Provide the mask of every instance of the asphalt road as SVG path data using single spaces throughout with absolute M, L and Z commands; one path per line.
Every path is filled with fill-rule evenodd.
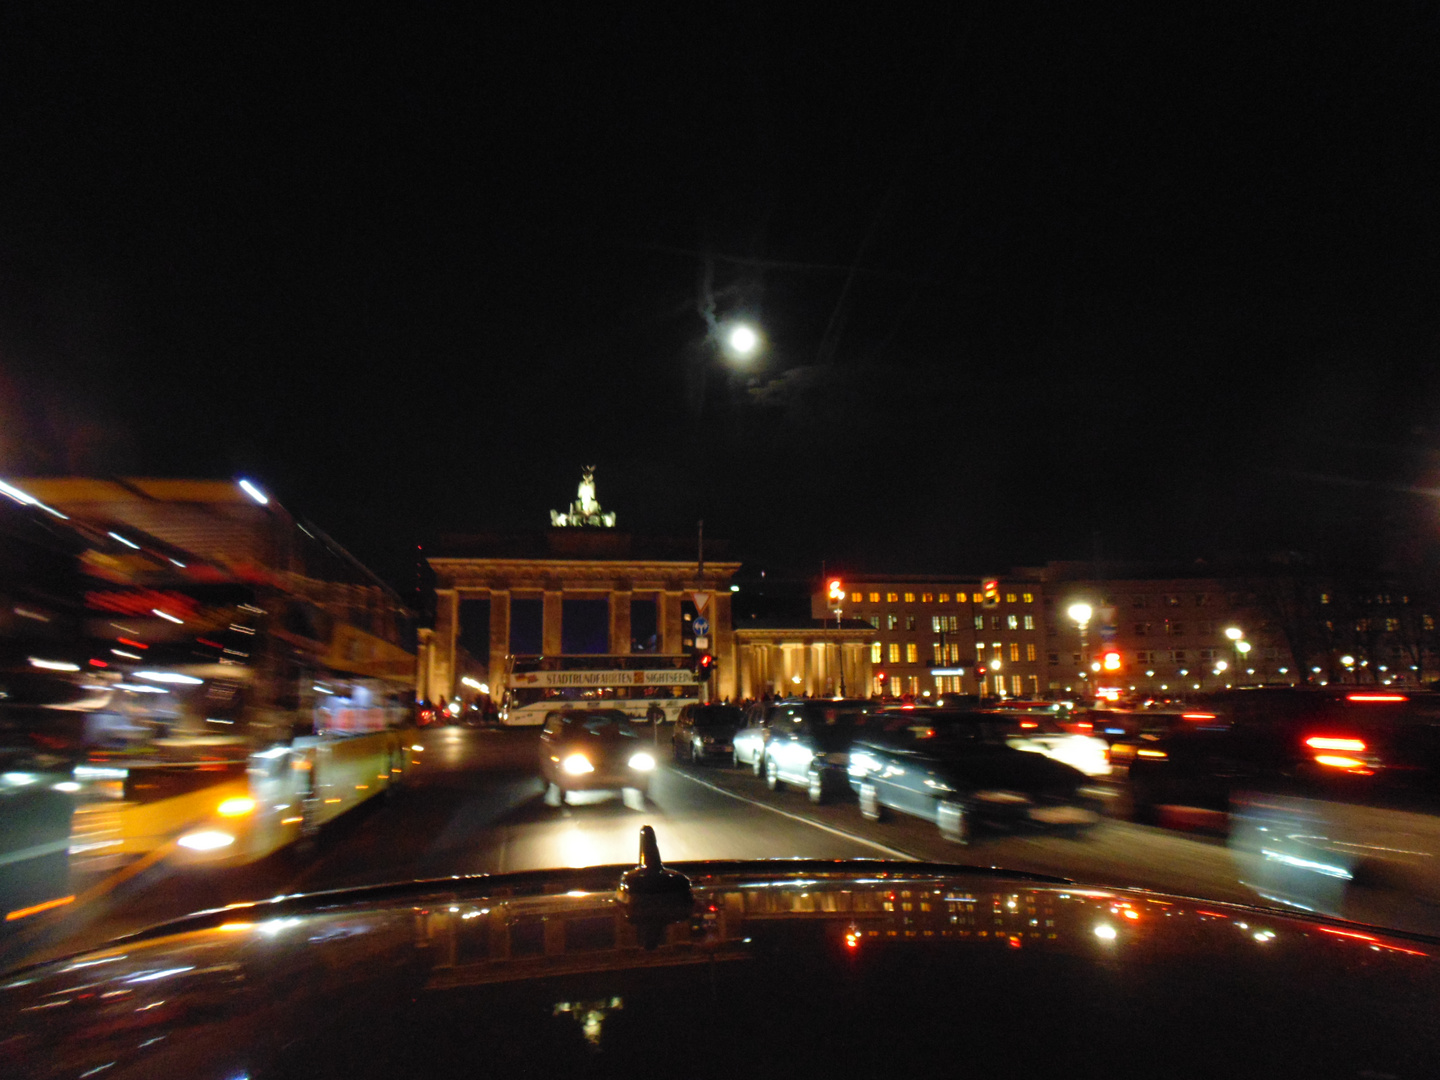
M 161 863 L 91 900 L 59 911 L 0 944 L 0 964 L 8 968 L 20 962 L 72 952 L 192 911 L 278 895 L 424 877 L 631 862 L 636 858 L 640 824 L 654 825 L 666 862 L 719 858 L 896 858 L 965 863 L 1060 875 L 1093 884 L 1142 887 L 1214 899 L 1253 902 L 1253 896 L 1238 882 L 1229 852 L 1218 839 L 1107 819 L 1080 840 L 1048 835 L 983 836 L 965 848 L 947 843 L 930 823 L 897 816 L 875 824 L 862 819 L 853 800 L 813 807 L 802 791 L 771 792 L 746 770 L 717 766 L 671 765 L 665 743 L 647 803 L 597 792 L 566 806 L 548 806 L 535 771 L 536 732 L 449 728 L 425 731 L 422 760 L 403 789 L 334 823 L 310 852 L 287 852 L 252 866 L 222 873 L 180 871 Z

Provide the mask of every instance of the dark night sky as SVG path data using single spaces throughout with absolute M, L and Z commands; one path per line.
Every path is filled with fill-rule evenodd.
M 1440 37 L 1431 5 L 1360 3 L 1278 8 L 1000 4 L 927 14 L 798 14 L 701 8 L 683 16 L 565 12 L 358 15 L 338 4 L 282 16 L 155 5 L 103 15 L 94 6 L 6 5 L 0 30 L 0 476 L 66 471 L 255 477 L 393 577 L 409 544 L 442 531 L 535 526 L 572 497 L 580 463 L 597 463 L 600 500 L 631 527 L 680 534 L 701 518 L 752 563 L 973 570 L 1090 554 L 1096 532 L 1109 555 L 1178 556 L 1350 544 L 1357 536 L 1435 533 L 1433 500 L 1402 489 L 1440 486 L 1436 361 L 1440 343 Z M 701 279 L 708 256 L 716 313 L 757 319 L 770 347 L 745 373 L 726 373 L 705 340 Z

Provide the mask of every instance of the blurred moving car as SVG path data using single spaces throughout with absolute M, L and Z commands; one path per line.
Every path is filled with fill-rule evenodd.
M 672 752 L 674 760 L 698 763 L 733 758 L 733 736 L 744 724 L 744 714 L 738 706 L 719 704 L 696 704 L 683 707 L 672 732 Z
M 770 702 L 754 702 L 745 710 L 743 727 L 732 737 L 732 764 L 738 767 L 747 765 L 756 776 L 762 775 L 764 767 L 764 748 L 770 737 L 772 716 L 778 716 L 790 703 L 782 701 Z
M 889 809 L 936 822 L 943 836 L 956 843 L 968 843 L 978 826 L 1056 828 L 1079 832 L 1100 820 L 1101 793 L 1089 784 L 1086 774 L 1066 764 L 1015 746 L 1008 717 L 988 711 L 935 710 L 881 712 L 856 740 L 849 757 L 848 778 L 858 797 L 862 816 L 879 821 Z
M 1015 724 L 1008 743 L 1016 749 L 1038 753 L 1071 766 L 1093 777 L 1109 776 L 1111 772 L 1109 745 L 1104 739 L 1093 735 L 1091 721 L 1070 717 L 1070 711 L 1052 703 L 1035 703 L 1036 707 L 1009 705 L 987 708 L 988 712 L 1013 718 Z
M 632 730 L 629 716 L 618 708 L 579 711 L 557 711 L 548 715 L 543 725 L 539 745 L 539 772 L 549 786 L 547 796 L 564 801 L 575 791 L 632 789 L 644 796 L 648 795 L 650 777 L 656 765 L 654 753 Z
M 768 737 L 764 742 L 762 771 L 768 788 L 775 791 L 785 783 L 803 787 L 812 803 L 819 804 L 848 788 L 849 748 L 857 732 L 878 709 L 874 702 L 860 699 L 805 699 L 784 703 L 768 712 Z
M 1397 903 L 1421 908 L 1408 925 L 1433 925 L 1423 914 L 1440 903 L 1440 694 L 1352 686 L 1339 688 L 1251 688 L 1212 695 L 1204 709 L 1193 709 L 1139 734 L 1127 782 L 1136 819 L 1165 825 L 1197 810 L 1211 813 L 1226 833 L 1243 881 L 1264 900 L 1348 917 L 1394 919 Z

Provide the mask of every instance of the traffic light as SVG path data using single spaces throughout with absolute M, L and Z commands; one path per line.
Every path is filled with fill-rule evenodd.
M 713 655 L 708 653 L 697 654 L 695 661 L 695 671 L 701 680 L 709 679 L 714 672 L 715 666 L 715 659 Z
M 834 603 L 841 603 L 844 599 L 844 592 L 843 583 L 838 579 L 834 579 L 829 582 L 828 591 L 829 599 Z
M 1000 597 L 998 580 L 990 579 L 983 582 L 983 598 L 982 607 L 991 608 L 998 606 Z
M 1117 650 L 1111 649 L 1106 649 L 1102 656 L 1102 666 L 1105 671 L 1112 672 L 1118 671 L 1121 666 L 1121 657 Z

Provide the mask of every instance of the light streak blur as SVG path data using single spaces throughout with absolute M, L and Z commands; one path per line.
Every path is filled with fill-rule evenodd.
M 269 497 L 262 492 L 257 486 L 247 479 L 239 479 L 238 486 L 257 503 L 261 505 L 268 505 Z
M 39 669 L 68 672 L 78 672 L 80 669 L 79 665 L 63 661 L 56 661 L 39 658 L 31 657 L 27 659 L 31 665 Z

